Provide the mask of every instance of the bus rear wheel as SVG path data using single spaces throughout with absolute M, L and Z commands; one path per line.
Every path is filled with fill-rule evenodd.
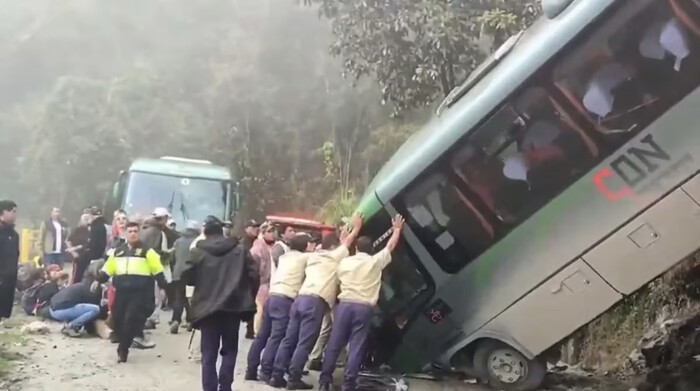
M 546 364 L 540 359 L 529 360 L 517 350 L 502 342 L 490 340 L 479 344 L 474 355 L 474 365 L 478 375 L 493 388 L 508 391 L 536 391 L 543 382 L 546 375 Z

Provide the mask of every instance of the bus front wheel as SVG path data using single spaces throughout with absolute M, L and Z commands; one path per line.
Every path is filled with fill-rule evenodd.
M 540 359 L 529 360 L 517 350 L 504 343 L 492 340 L 488 340 L 479 344 L 474 355 L 474 365 L 480 377 L 492 387 L 496 389 L 508 391 L 529 391 L 536 390 L 543 382 L 546 375 L 546 363 Z

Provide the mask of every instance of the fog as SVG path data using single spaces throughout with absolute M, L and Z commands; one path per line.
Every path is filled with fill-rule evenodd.
M 383 118 L 373 86 L 354 86 L 342 78 L 340 60 L 327 54 L 332 38 L 328 20 L 319 18 L 315 8 L 298 5 L 295 0 L 153 0 L 149 1 L 37 0 L 3 0 L 0 10 L 0 174 L 4 178 L 0 195 L 18 200 L 24 218 L 43 218 L 53 205 L 62 206 L 72 220 L 86 205 L 101 204 L 112 183 L 134 158 L 169 155 L 209 159 L 232 168 L 241 182 L 248 216 L 272 211 L 293 210 L 315 213 L 337 189 L 336 167 L 351 148 L 360 148 L 375 118 Z M 323 162 L 322 146 L 332 145 L 330 162 Z M 365 172 L 369 167 L 361 166 L 354 171 Z

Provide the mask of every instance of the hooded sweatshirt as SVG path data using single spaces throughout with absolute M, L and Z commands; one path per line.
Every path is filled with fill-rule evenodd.
M 240 245 L 236 238 L 227 238 L 220 236 L 215 236 L 199 241 L 192 252 L 181 278 L 189 285 L 194 285 L 194 291 L 187 319 L 196 329 L 203 319 L 218 312 L 225 312 L 237 314 L 244 320 L 250 319 L 256 311 L 255 298 L 259 285 L 259 275 L 257 266 L 250 253 L 244 246 Z

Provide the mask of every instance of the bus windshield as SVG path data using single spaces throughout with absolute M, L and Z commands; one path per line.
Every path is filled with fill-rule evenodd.
M 150 173 L 136 172 L 131 172 L 126 189 L 124 208 L 129 215 L 147 216 L 151 214 L 155 208 L 162 207 L 167 208 L 178 227 L 184 227 L 187 220 L 202 221 L 208 215 L 213 215 L 222 219 L 226 219 L 226 211 L 227 197 L 229 190 L 229 183 L 225 181 L 169 176 Z

